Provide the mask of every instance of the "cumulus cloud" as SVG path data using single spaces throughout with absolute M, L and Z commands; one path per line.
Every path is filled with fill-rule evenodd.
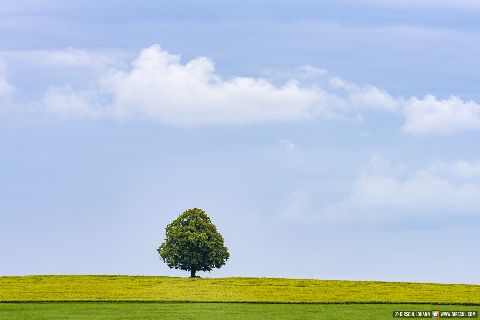
M 236 77 L 229 79 L 223 79 L 216 73 L 213 62 L 204 56 L 182 63 L 178 55 L 171 54 L 155 45 L 142 51 L 128 70 L 113 69 L 99 77 L 95 88 L 82 92 L 52 88 L 48 92 L 44 102 L 48 111 L 60 110 L 62 114 L 69 109 L 73 111 L 81 109 L 84 115 L 88 114 L 88 105 L 92 115 L 100 114 L 95 108 L 102 104 L 97 99 L 101 92 L 112 99 L 107 107 L 104 102 L 102 108 L 110 112 L 103 115 L 125 120 L 134 119 L 145 119 L 173 125 L 188 126 L 196 126 L 218 124 L 236 124 L 272 121 L 294 121 L 337 116 L 337 110 L 344 112 L 352 112 L 367 107 L 383 108 L 387 110 L 395 109 L 394 100 L 386 92 L 371 86 L 364 88 L 338 80 L 334 81 L 339 92 L 329 91 L 319 86 L 303 86 L 294 78 L 279 86 L 265 79 L 250 77 Z M 52 106 L 51 102 L 69 101 L 73 99 L 73 107 L 62 108 L 57 105 Z M 325 74 L 317 69 L 308 68 L 308 73 Z
M 180 56 L 171 54 L 155 45 L 149 48 L 144 49 L 133 63 L 130 70 L 111 70 L 99 79 L 97 88 L 78 93 L 68 90 L 50 89 L 44 102 L 49 112 L 59 110 L 63 115 L 65 110 L 80 111 L 84 116 L 89 113 L 93 116 L 100 114 L 98 107 L 98 92 L 104 92 L 111 96 L 109 112 L 104 115 L 126 120 L 133 119 L 145 119 L 173 125 L 192 126 L 215 124 L 246 123 L 261 121 L 307 119 L 313 118 L 318 106 L 322 99 L 328 98 L 320 92 L 302 88 L 293 80 L 280 87 L 275 86 L 264 79 L 238 77 L 228 80 L 223 80 L 216 74 L 213 62 L 205 57 L 196 58 L 184 64 L 180 63 Z M 62 101 L 72 101 L 73 107 L 59 107 Z
M 474 101 L 465 101 L 455 96 L 442 100 L 430 95 L 420 98 L 414 97 L 406 98 L 393 96 L 383 89 L 370 85 L 359 85 L 337 77 L 330 76 L 326 70 L 307 66 L 301 67 L 299 73 L 290 76 L 280 85 L 261 77 L 241 77 L 223 78 L 216 72 L 214 63 L 206 57 L 199 57 L 183 63 L 179 55 L 169 53 L 156 44 L 142 50 L 129 67 L 124 62 L 125 55 L 117 52 L 93 52 L 71 48 L 63 50 L 37 50 L 21 52 L 1 52 L 2 56 L 18 62 L 43 65 L 56 70 L 64 77 L 73 68 L 91 71 L 85 72 L 72 71 L 72 82 L 61 86 L 51 86 L 45 91 L 42 103 L 44 111 L 64 117 L 100 118 L 113 118 L 125 121 L 138 120 L 151 121 L 176 126 L 196 126 L 242 124 L 269 122 L 304 121 L 316 119 L 349 118 L 365 119 L 367 112 L 378 112 L 391 113 L 404 118 L 403 132 L 414 135 L 431 134 L 449 134 L 480 129 L 480 105 Z M 0 95 L 9 96 L 14 89 L 6 80 L 5 71 L 0 64 Z
M 202 56 L 182 64 L 178 55 L 171 55 L 156 45 L 142 51 L 129 71 L 117 71 L 103 78 L 102 83 L 114 96 L 117 115 L 123 118 L 144 117 L 175 125 L 198 125 L 236 123 L 247 123 L 259 121 L 309 119 L 313 117 L 328 97 L 323 93 L 301 87 L 294 81 L 290 81 L 282 86 L 278 87 L 263 79 L 240 77 L 224 80 L 217 75 L 212 61 Z
M 404 179 L 391 176 L 377 175 L 362 175 L 354 182 L 351 194 L 341 202 L 325 208 L 323 218 L 332 221 L 353 221 L 384 222 L 401 220 L 406 221 L 411 220 L 412 224 L 419 219 L 429 219 L 433 221 L 447 217 L 454 218 L 479 218 L 480 196 L 480 185 L 471 183 L 464 183 L 457 185 L 444 178 L 423 172 L 415 174 Z
M 287 196 L 286 203 L 280 214 L 281 218 L 291 221 L 313 223 L 311 222 L 330 223 L 396 223 L 400 221 L 410 221 L 413 225 L 417 222 L 450 220 L 459 221 L 466 219 L 480 219 L 480 185 L 478 179 L 480 175 L 480 167 L 479 162 L 471 162 L 460 160 L 453 162 L 438 162 L 425 169 L 418 170 L 409 174 L 405 172 L 405 168 L 401 166 L 393 167 L 388 161 L 382 160 L 380 167 L 375 167 L 379 160 L 374 156 L 373 165 L 369 164 L 351 184 L 351 188 L 345 197 L 334 203 L 326 204 L 313 203 L 311 199 L 317 198 L 315 194 L 302 190 L 294 190 Z
M 443 134 L 450 134 L 458 131 L 469 130 L 476 130 L 480 129 L 480 105 L 473 101 L 466 101 L 454 96 L 444 100 L 438 100 L 435 96 L 428 95 L 422 99 L 414 98 L 409 99 L 404 108 L 405 116 L 405 123 L 402 129 L 407 133 L 420 134 L 436 133 Z
M 337 77 L 330 77 L 329 82 L 333 88 L 339 89 L 344 92 L 344 102 L 348 108 L 354 107 L 356 109 L 372 109 L 392 111 L 397 111 L 401 104 L 401 100 L 393 97 L 386 91 L 371 85 L 360 86 Z

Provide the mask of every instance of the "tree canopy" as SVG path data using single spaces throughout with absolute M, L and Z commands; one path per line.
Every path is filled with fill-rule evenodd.
M 224 240 L 221 234 L 217 231 L 216 227 L 204 211 L 198 208 L 188 209 L 166 227 L 166 236 L 165 241 L 157 250 L 164 262 L 171 268 L 189 271 L 194 278 L 197 271 L 210 271 L 214 268 L 219 268 L 225 264 L 229 257 L 229 253 L 227 248 L 224 244 Z

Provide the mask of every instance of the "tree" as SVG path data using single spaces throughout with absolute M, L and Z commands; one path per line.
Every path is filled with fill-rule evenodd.
M 192 279 L 198 271 L 210 271 L 214 268 L 219 268 L 225 264 L 229 257 L 229 253 L 227 248 L 224 244 L 224 239 L 204 211 L 198 208 L 188 209 L 166 227 L 166 239 L 157 250 L 164 262 L 171 268 L 190 271 Z

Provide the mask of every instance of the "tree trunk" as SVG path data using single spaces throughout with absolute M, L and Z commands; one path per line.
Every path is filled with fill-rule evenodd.
M 190 275 L 191 278 L 195 278 L 195 276 L 196 270 L 192 269 L 191 272 L 191 277 Z

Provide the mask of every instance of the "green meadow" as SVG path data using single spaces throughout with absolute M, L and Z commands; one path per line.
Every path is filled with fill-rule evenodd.
M 0 319 L 259 319 L 391 319 L 393 310 L 480 310 L 480 285 L 474 285 L 357 281 L 343 281 L 265 278 L 182 278 L 139 276 L 23 276 L 19 277 L 0 277 Z
M 0 319 L 19 320 L 58 320 L 62 319 L 77 320 L 145 319 L 214 320 L 234 319 L 239 320 L 262 319 L 266 320 L 287 319 L 369 319 L 392 319 L 393 311 L 400 310 L 420 310 L 424 311 L 441 310 L 476 310 L 480 308 L 465 307 L 456 305 L 452 306 L 389 304 L 260 304 L 238 303 L 153 303 L 89 302 L 85 303 L 73 302 L 65 302 L 61 303 L 6 303 L 0 304 Z

